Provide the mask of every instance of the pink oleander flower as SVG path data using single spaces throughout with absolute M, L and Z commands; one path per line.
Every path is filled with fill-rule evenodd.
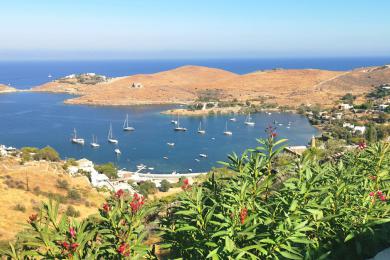
M 366 148 L 367 146 L 365 142 L 360 142 L 358 145 L 358 149 L 362 150 Z
M 381 196 L 383 194 L 381 190 L 378 190 L 376 194 L 379 196 Z
M 125 256 L 129 256 L 130 252 L 129 251 L 129 245 L 127 243 L 123 243 L 118 247 L 117 251 L 120 255 Z
M 104 203 L 103 206 L 103 211 L 107 213 L 110 211 L 110 207 L 108 203 Z
M 124 194 L 124 191 L 121 189 L 120 189 L 115 193 L 115 197 L 117 198 L 121 198 Z
M 139 196 L 139 194 L 135 193 L 134 193 L 132 201 L 130 203 L 131 210 L 133 214 L 139 211 L 144 204 L 145 200 L 145 197 L 143 196 Z
M 386 201 L 387 199 L 385 195 L 382 195 L 379 197 L 381 201 Z
M 186 190 L 190 189 L 191 185 L 189 183 L 189 179 L 188 178 L 183 180 L 183 185 L 181 187 L 182 190 Z
M 371 197 L 372 197 L 376 194 L 374 192 L 370 192 L 369 195 Z
M 69 233 L 71 237 L 71 238 L 75 238 L 76 236 L 76 232 L 73 227 L 70 227 L 69 229 Z

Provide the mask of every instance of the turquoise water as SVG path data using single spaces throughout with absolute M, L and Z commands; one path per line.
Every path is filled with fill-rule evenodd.
M 102 107 L 66 105 L 62 101 L 70 96 L 64 95 L 33 93 L 14 93 L 0 95 L 0 144 L 17 147 L 30 146 L 41 147 L 49 145 L 56 149 L 63 158 L 87 158 L 97 163 L 114 162 L 121 168 L 132 170 L 136 169 L 136 165 L 143 163 L 149 167 L 153 167 L 155 173 L 178 171 L 187 173 L 189 168 L 195 172 L 207 170 L 214 166 L 218 166 L 217 161 L 226 160 L 226 155 L 234 151 L 239 154 L 246 148 L 256 146 L 256 138 L 265 136 L 264 129 L 275 121 L 284 125 L 277 125 L 277 132 L 280 137 L 289 138 L 289 145 L 305 145 L 310 140 L 311 136 L 317 134 L 317 130 L 311 126 L 305 117 L 290 113 L 274 113 L 270 115 L 263 113 L 252 115 L 253 119 L 257 124 L 253 127 L 244 125 L 245 116 L 237 116 L 237 122 L 228 122 L 228 129 L 233 132 L 232 136 L 222 135 L 229 116 L 193 117 L 180 117 L 181 126 L 188 128 L 188 132 L 174 132 L 170 116 L 162 115 L 161 111 L 172 108 L 172 106 L 109 107 Z M 107 143 L 107 134 L 111 122 L 115 138 L 119 140 L 118 148 L 123 152 L 118 158 L 113 151 L 117 146 Z M 82 146 L 70 143 L 73 127 L 77 129 L 79 136 L 85 139 L 86 144 Z M 122 127 L 125 115 L 129 114 L 129 124 L 137 129 L 133 132 L 122 132 Z M 101 147 L 97 149 L 92 149 L 89 144 L 94 133 L 97 137 Z M 205 135 L 198 134 L 197 130 L 200 120 L 206 131 Z M 175 142 L 175 147 L 168 146 L 167 142 Z M 198 157 L 200 153 L 207 154 L 207 158 Z M 291 126 L 287 129 L 287 123 L 291 121 Z M 168 156 L 168 160 L 162 158 Z

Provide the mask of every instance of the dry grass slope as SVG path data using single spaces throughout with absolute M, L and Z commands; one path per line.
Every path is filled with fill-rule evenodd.
M 82 200 L 77 200 L 67 199 L 65 203 L 61 204 L 61 211 L 65 212 L 68 206 L 71 205 L 80 212 L 80 218 L 96 213 L 98 208 L 104 200 L 103 196 L 91 188 L 86 177 L 80 177 L 72 178 L 66 174 L 59 163 L 39 162 L 29 162 L 24 165 L 20 165 L 18 160 L 14 158 L 0 158 L 0 241 L 13 239 L 17 232 L 21 231 L 24 227 L 29 216 L 36 211 L 42 201 L 48 201 L 48 195 L 50 193 L 67 197 L 68 191 L 63 188 L 59 188 L 57 184 L 57 180 L 64 180 L 69 184 L 69 188 L 77 190 L 81 194 Z M 16 205 L 21 205 L 26 210 L 15 209 Z M 27 188 L 27 181 L 28 183 L 28 191 Z

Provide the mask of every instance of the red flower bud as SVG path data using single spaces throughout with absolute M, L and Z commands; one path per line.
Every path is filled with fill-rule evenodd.
M 76 250 L 79 245 L 78 243 L 72 243 L 71 246 L 71 248 L 73 251 Z
M 372 197 L 376 194 L 374 192 L 370 192 L 369 195 L 370 196 Z
M 33 214 L 29 216 L 29 223 L 31 223 L 36 221 L 38 217 L 38 214 Z
M 125 256 L 129 256 L 130 252 L 129 251 L 129 245 L 125 243 L 123 243 L 118 247 L 117 251 L 120 255 Z
M 386 201 L 386 196 L 385 195 L 381 195 L 380 198 L 381 201 Z
M 378 190 L 377 193 L 378 196 L 381 196 L 383 194 L 381 190 Z
M 69 243 L 68 243 L 65 241 L 64 240 L 61 244 L 61 246 L 67 250 L 69 250 L 70 246 Z
M 181 187 L 182 190 L 187 190 L 191 188 L 189 187 L 191 187 L 189 183 L 189 179 L 188 178 L 183 180 L 183 185 Z
M 103 206 L 103 211 L 107 213 L 108 212 L 110 211 L 110 207 L 108 203 L 104 203 Z
M 242 210 L 241 208 L 240 215 L 240 220 L 241 224 L 244 224 L 245 222 L 245 220 L 248 214 L 248 212 L 247 208 L 243 208 Z

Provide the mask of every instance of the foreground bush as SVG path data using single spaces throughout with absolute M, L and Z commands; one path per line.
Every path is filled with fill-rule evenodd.
M 365 149 L 364 145 L 359 146 L 361 150 L 346 155 L 344 159 L 336 163 L 329 162 L 321 165 L 317 162 L 304 158 L 300 161 L 290 163 L 284 172 L 279 172 L 273 166 L 274 159 L 281 150 L 284 140 L 276 141 L 276 133 L 269 129 L 269 137 L 265 140 L 259 140 L 261 146 L 255 149 L 248 150 L 240 157 L 233 155 L 229 157 L 231 163 L 225 164 L 237 174 L 231 178 L 218 178 L 213 174 L 203 185 L 195 186 L 184 185 L 185 192 L 177 203 L 169 209 L 168 215 L 161 222 L 165 247 L 169 249 L 170 258 L 199 259 L 234 259 L 238 258 L 251 259 L 362 259 L 369 257 L 390 244 L 390 216 L 388 198 L 389 192 L 390 144 L 377 144 Z
M 144 227 L 144 223 L 145 216 L 150 209 L 144 206 L 144 198 L 135 193 L 132 197 L 121 190 L 114 195 L 103 205 L 98 214 L 80 222 L 74 220 L 69 218 L 64 214 L 59 214 L 59 209 L 58 204 L 49 203 L 44 204 L 39 214 L 34 214 L 30 216 L 28 229 L 19 236 L 15 245 L 10 244 L 10 249 L 2 254 L 13 259 L 86 259 L 120 259 L 124 258 L 135 259 L 142 259 L 149 254 L 149 247 L 143 244 L 146 234 Z

